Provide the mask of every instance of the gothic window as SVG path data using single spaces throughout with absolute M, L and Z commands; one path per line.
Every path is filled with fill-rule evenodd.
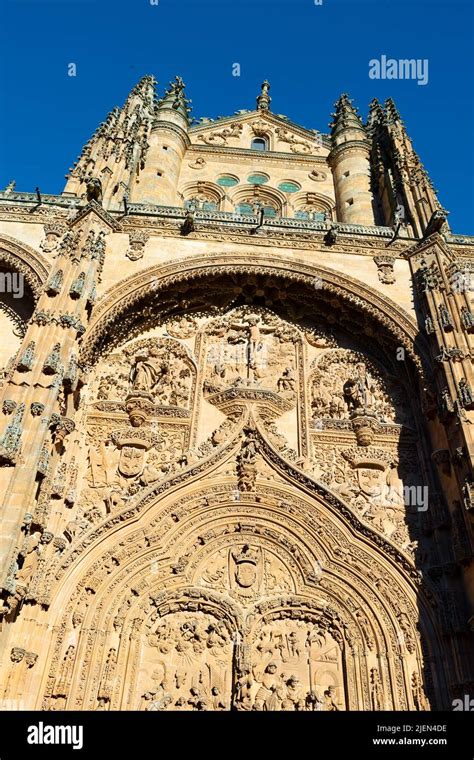
M 261 137 L 257 137 L 253 139 L 252 138 L 250 149 L 263 151 L 268 150 L 268 140 L 265 138 Z

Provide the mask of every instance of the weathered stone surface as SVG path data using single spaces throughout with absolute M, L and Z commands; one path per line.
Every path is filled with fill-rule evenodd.
M 472 613 L 472 488 L 471 239 L 450 235 L 432 186 L 392 105 L 373 104 L 365 127 L 346 95 L 338 99 L 331 135 L 318 135 L 270 112 L 269 83 L 263 83 L 256 110 L 191 125 L 182 81 L 178 78 L 156 103 L 153 78 L 146 76 L 92 137 L 69 176 L 64 196 L 45 196 L 37 209 L 35 193 L 0 193 L 0 259 L 26 279 L 23 299 L 5 298 L 0 314 L 2 383 L 0 558 L 2 605 L 0 686 L 4 708 L 107 710 L 419 710 L 447 707 L 473 678 L 468 621 Z M 380 141 L 390 148 L 391 171 L 380 178 Z M 391 209 L 390 175 L 404 194 Z

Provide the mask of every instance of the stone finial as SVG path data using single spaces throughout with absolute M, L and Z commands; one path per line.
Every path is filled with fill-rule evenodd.
M 363 125 L 357 110 L 353 104 L 347 93 L 343 93 L 335 104 L 335 111 L 332 115 L 333 119 L 330 125 L 331 129 L 331 135 L 333 136 L 345 129 L 356 129 L 364 131 Z
M 180 76 L 176 76 L 174 81 L 170 83 L 169 88 L 166 90 L 164 95 L 158 103 L 157 108 L 158 112 L 164 109 L 172 109 L 180 113 L 189 125 L 191 109 L 190 105 L 192 101 L 185 97 L 185 85 L 183 80 Z
M 271 97 L 269 96 L 270 84 L 268 80 L 264 80 L 261 86 L 261 93 L 257 96 L 256 100 L 257 104 L 257 109 L 260 110 L 269 111 L 270 109 Z

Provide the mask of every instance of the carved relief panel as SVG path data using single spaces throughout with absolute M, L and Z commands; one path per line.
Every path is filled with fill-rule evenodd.
M 109 411 L 113 408 L 121 409 L 125 403 L 128 395 L 135 393 L 145 394 L 158 412 L 160 407 L 173 407 L 190 410 L 195 365 L 190 351 L 176 339 L 171 337 L 150 337 L 127 344 L 118 351 L 113 352 L 99 367 L 91 381 L 90 400 L 96 409 Z M 105 405 L 105 401 L 118 403 Z
M 171 710 L 230 710 L 230 697 L 232 685 L 232 659 L 233 645 L 231 636 L 224 623 L 211 615 L 202 613 L 176 612 L 166 616 L 151 627 L 141 650 L 137 689 L 139 699 L 134 709 L 152 711 Z
M 246 643 L 239 631 L 231 631 L 223 620 L 207 613 L 179 611 L 171 613 L 149 624 L 149 632 L 141 637 L 136 680 L 134 709 L 150 711 L 180 710 L 207 711 L 235 710 L 276 711 L 334 711 L 347 709 L 345 666 L 339 637 L 320 625 L 303 620 L 283 619 L 258 624 Z M 243 662 L 242 650 L 247 650 Z
M 296 344 L 302 339 L 297 329 L 267 310 L 242 307 L 231 311 L 223 317 L 212 321 L 204 328 L 207 340 L 205 362 L 205 375 L 203 387 L 205 396 L 209 396 L 228 388 L 255 387 L 267 390 L 279 395 L 293 405 L 296 400 L 296 387 L 298 370 Z
M 273 593 L 295 591 L 295 584 L 288 569 L 280 558 L 266 548 L 250 543 L 236 543 L 230 548 L 222 548 L 210 556 L 202 567 L 197 570 L 197 585 L 218 590 L 224 590 L 244 605 Z
M 300 620 L 275 620 L 258 626 L 252 647 L 252 677 L 254 682 L 247 705 L 252 705 L 252 709 L 301 711 L 305 710 L 326 711 L 344 710 L 346 706 L 343 666 L 341 648 L 331 634 L 317 625 Z M 245 700 L 237 697 L 237 703 L 241 709 L 246 709 Z
M 310 382 L 311 404 L 313 419 L 329 418 L 334 419 L 349 419 L 352 412 L 358 409 L 364 409 L 375 415 L 380 422 L 405 424 L 408 420 L 408 414 L 402 386 L 387 382 L 387 373 L 383 374 L 368 357 L 358 352 L 345 349 L 327 350 L 315 360 Z

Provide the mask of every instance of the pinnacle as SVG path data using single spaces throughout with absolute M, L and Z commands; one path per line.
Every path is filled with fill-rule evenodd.
M 139 96 L 143 100 L 152 103 L 154 102 L 155 98 L 156 79 L 151 75 L 145 75 L 138 81 L 129 94 L 127 101 L 129 101 L 135 97 Z
M 335 111 L 333 114 L 332 112 L 333 120 L 330 125 L 333 134 L 347 128 L 352 128 L 363 129 L 362 123 L 357 109 L 353 105 L 352 101 L 347 93 L 343 93 L 335 104 Z
M 180 76 L 176 76 L 174 80 L 170 84 L 164 95 L 158 103 L 157 110 L 170 108 L 180 113 L 186 120 L 188 124 L 190 120 L 189 115 L 192 109 L 189 105 L 192 101 L 186 98 L 184 93 L 185 87 L 184 81 Z
M 385 110 L 387 117 L 389 121 L 396 121 L 401 122 L 401 118 L 395 103 L 392 98 L 388 98 L 385 102 Z
M 261 93 L 257 96 L 256 100 L 257 104 L 257 109 L 262 110 L 269 111 L 270 108 L 271 98 L 269 95 L 270 85 L 269 81 L 265 79 L 261 86 Z
M 369 104 L 369 112 L 366 126 L 370 129 L 374 129 L 385 121 L 385 115 L 382 107 L 380 103 L 376 97 Z

